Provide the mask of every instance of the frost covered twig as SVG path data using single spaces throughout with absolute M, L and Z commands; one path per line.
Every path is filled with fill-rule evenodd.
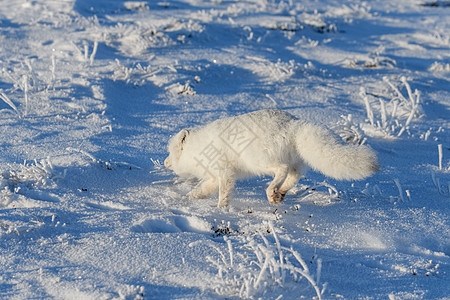
M 390 100 L 386 102 L 384 99 L 380 98 L 378 107 L 373 104 L 369 101 L 369 96 L 365 89 L 361 88 L 360 94 L 364 101 L 368 120 L 372 128 L 382 133 L 386 136 L 391 137 L 395 136 L 400 137 L 409 127 L 414 118 L 417 118 L 423 115 L 420 97 L 420 93 L 417 89 L 413 92 L 405 77 L 401 77 L 400 81 L 406 90 L 407 96 L 404 96 L 397 86 L 392 83 L 386 76 L 382 79 L 394 93 Z M 379 120 L 376 119 L 374 112 L 373 106 L 378 109 Z M 406 118 L 406 121 L 402 124 L 401 119 Z

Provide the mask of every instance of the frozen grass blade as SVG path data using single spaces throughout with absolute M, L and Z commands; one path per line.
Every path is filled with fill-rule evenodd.
M 372 109 L 365 91 L 364 88 L 361 88 L 361 94 L 363 98 L 365 105 L 366 110 L 368 119 L 369 119 L 371 125 L 374 126 L 374 115 Z
M 277 102 L 273 99 L 274 98 L 269 95 L 270 94 L 265 94 L 265 97 L 269 99 L 273 104 L 275 108 L 279 106 L 278 105 Z
M 442 170 L 442 165 L 443 155 L 443 151 L 442 144 L 439 144 L 438 147 L 438 152 L 439 166 L 439 170 Z
M 316 284 L 318 285 L 320 281 L 322 266 L 322 261 L 321 259 L 317 259 L 317 263 L 316 280 Z
M 7 104 L 18 114 L 19 118 L 21 118 L 21 115 L 17 108 L 14 104 L 4 92 L 0 88 L 0 99 L 1 99 Z
M 84 60 L 87 61 L 88 61 L 88 56 L 89 56 L 88 52 L 88 48 L 89 48 L 88 44 L 85 40 L 83 44 L 84 48 Z
M 29 70 L 30 76 L 31 74 L 32 90 L 35 91 L 37 90 L 37 85 L 38 81 L 36 77 L 36 75 L 32 67 L 31 62 L 27 59 L 26 61 L 25 59 L 25 64 L 26 64 Z
M 310 274 L 307 265 L 298 252 L 292 249 L 284 248 L 289 251 L 290 251 L 300 264 L 302 265 L 303 269 L 296 267 L 291 265 L 287 266 L 287 269 L 298 273 L 302 276 L 307 279 L 307 280 L 311 285 L 314 289 L 319 300 L 320 300 L 322 295 L 323 291 L 320 291 L 320 289 L 318 286 L 318 281 L 316 282 Z M 321 271 L 321 262 L 320 265 L 320 269 L 319 274 Z
M 302 258 L 300 254 L 296 251 L 295 251 L 291 248 L 283 248 L 286 250 L 290 251 L 298 262 L 299 262 L 304 270 L 304 271 L 309 273 L 309 269 L 307 264 L 306 263 Z
M 399 198 L 401 202 L 405 202 L 403 195 L 403 191 L 401 185 L 400 186 L 400 181 L 397 179 L 395 179 L 393 180 L 395 184 L 397 187 L 399 194 Z
M 410 114 L 404 125 L 399 132 L 397 136 L 400 137 L 407 128 L 412 120 L 416 112 L 417 106 L 414 106 L 412 109 Z
M 379 101 L 380 101 L 381 120 L 381 124 L 383 129 L 387 128 L 388 124 L 387 123 L 387 117 L 385 104 L 384 100 L 380 99 Z
M 52 86 L 55 83 L 56 79 L 56 73 L 55 75 L 56 69 L 56 58 L 54 52 L 53 52 L 51 57 L 52 63 L 51 71 L 52 73 Z
M 411 194 L 409 190 L 405 190 L 408 200 L 409 202 L 413 201 L 411 199 Z
M 260 283 L 267 270 L 269 266 L 269 259 L 268 255 L 266 255 L 264 263 L 254 284 L 253 287 L 256 290 L 258 290 Z
M 73 46 L 77 53 L 79 57 L 83 57 L 84 56 L 82 52 L 78 47 L 72 40 L 71 42 L 70 42 L 72 46 Z
M 50 66 L 51 74 L 51 79 L 49 84 L 48 85 L 47 90 L 52 89 L 54 90 L 54 86 L 56 81 L 56 64 L 55 49 L 51 50 L 53 51 L 51 57 L 51 68 Z
M 281 284 L 284 284 L 285 278 L 286 273 L 285 275 L 284 257 L 280 242 L 273 226 L 272 222 L 270 222 L 269 225 L 269 227 L 274 237 L 276 244 L 279 256 L 280 265 L 281 271 Z
M 230 267 L 233 267 L 233 250 L 231 242 L 227 237 L 224 237 L 225 242 L 226 241 L 228 248 L 230 260 Z
M 431 172 L 432 180 L 434 185 L 437 189 L 439 194 L 449 196 L 450 194 L 450 182 L 446 185 L 448 186 L 441 185 L 440 179 L 436 177 L 436 174 L 434 170 L 432 169 L 431 168 Z
M 383 81 L 385 81 L 392 89 L 397 95 L 398 99 L 402 100 L 400 101 L 408 102 L 408 101 L 399 90 L 397 87 L 392 84 L 386 76 L 384 78 L 383 76 Z
M 29 107 L 28 94 L 28 78 L 25 74 L 23 77 L 23 87 L 25 102 L 25 111 L 24 116 L 27 116 L 28 114 Z
M 431 169 L 431 174 L 433 183 L 438 190 L 439 194 L 442 194 L 441 189 L 440 182 L 438 178 L 436 178 L 436 175 L 433 169 Z
M 94 62 L 95 57 L 98 47 L 98 43 L 97 39 L 94 43 L 93 50 L 91 54 L 89 59 L 90 61 L 90 65 L 92 66 Z
M 406 87 L 410 102 L 412 107 L 416 106 L 418 104 L 415 97 L 413 97 L 413 94 L 410 86 L 406 79 L 406 77 L 402 76 L 400 80 L 405 86 Z M 416 96 L 417 91 L 416 89 L 415 94 Z
M 397 112 L 399 104 L 399 102 L 396 98 L 394 101 L 393 99 L 393 107 L 390 120 L 389 124 L 393 124 L 392 123 L 396 117 Z

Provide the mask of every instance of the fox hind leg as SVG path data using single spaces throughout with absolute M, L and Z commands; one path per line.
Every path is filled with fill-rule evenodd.
M 279 205 L 285 196 L 280 194 L 280 187 L 285 180 L 288 174 L 289 167 L 286 165 L 280 165 L 275 171 L 275 176 L 273 180 L 270 184 L 268 188 L 266 189 L 266 193 L 269 203 Z
M 289 168 L 289 171 L 286 178 L 281 186 L 279 190 L 280 196 L 280 201 L 283 201 L 286 194 L 288 190 L 290 190 L 298 181 L 301 175 L 295 168 Z

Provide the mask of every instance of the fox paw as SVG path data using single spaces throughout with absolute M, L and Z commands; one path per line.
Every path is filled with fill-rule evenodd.
M 273 191 L 267 191 L 267 195 L 269 203 L 273 205 L 280 205 L 283 200 L 284 200 L 285 194 L 285 193 L 278 192 L 275 190 L 271 190 Z
M 187 194 L 188 197 L 192 198 L 199 199 L 203 198 L 203 195 L 196 190 L 194 190 L 196 189 L 192 190 L 188 193 Z

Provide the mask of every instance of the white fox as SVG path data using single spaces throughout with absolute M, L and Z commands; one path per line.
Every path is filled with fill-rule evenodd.
M 184 129 L 171 138 L 168 145 L 169 154 L 164 163 L 165 167 L 172 170 L 178 175 L 184 177 L 196 177 L 201 181 L 188 195 L 195 198 L 203 198 L 219 190 L 219 198 L 218 207 L 228 206 L 236 179 L 245 177 L 269 175 L 275 177 L 266 190 L 269 203 L 279 205 L 284 198 L 287 191 L 297 183 L 300 177 L 305 174 L 309 166 L 327 176 L 342 180 L 355 180 L 367 177 L 380 170 L 376 154 L 367 146 L 345 144 L 327 129 L 298 119 L 288 113 L 278 110 L 261 110 L 238 116 L 217 120 L 207 125 L 190 129 Z

